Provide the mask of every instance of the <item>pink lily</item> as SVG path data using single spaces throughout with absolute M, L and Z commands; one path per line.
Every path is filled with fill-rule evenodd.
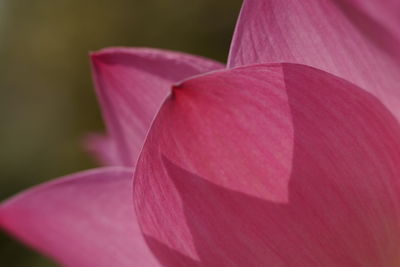
M 399 1 L 323 0 L 245 0 L 234 35 L 227 67 L 213 61 L 180 53 L 150 49 L 113 48 L 92 54 L 94 78 L 108 131 L 107 137 L 96 136 L 88 145 L 103 162 L 111 166 L 66 177 L 29 190 L 3 203 L 0 207 L 0 225 L 23 241 L 67 266 L 171 266 L 243 267 L 252 266 L 397 267 L 400 261 L 400 77 Z

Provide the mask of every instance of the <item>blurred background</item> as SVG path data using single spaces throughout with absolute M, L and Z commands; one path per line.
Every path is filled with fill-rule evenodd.
M 97 166 L 80 147 L 85 133 L 104 130 L 91 81 L 87 52 L 110 46 L 139 46 L 156 47 L 182 51 L 205 56 L 224 62 L 226 59 L 234 26 L 242 0 L 117 0 L 111 1 L 97 0 L 0 0 L 0 149 L 0 201 L 33 185 L 64 175 Z M 57 266 L 52 261 L 27 248 L 0 231 L 0 266 Z

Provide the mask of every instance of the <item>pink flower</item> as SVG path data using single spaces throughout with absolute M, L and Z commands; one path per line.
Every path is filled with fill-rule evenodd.
M 25 242 L 67 266 L 88 266 L 247 267 L 252 266 L 397 267 L 400 261 L 400 108 L 400 22 L 398 1 L 332 0 L 245 0 L 233 39 L 227 67 L 213 61 L 180 53 L 151 49 L 112 48 L 92 54 L 94 77 L 108 131 L 107 137 L 95 136 L 88 145 L 104 162 L 112 166 L 73 175 L 34 188 L 3 203 L 0 208 L 0 225 Z

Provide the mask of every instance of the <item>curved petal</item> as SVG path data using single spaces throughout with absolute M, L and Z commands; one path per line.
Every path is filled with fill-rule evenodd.
M 228 63 L 230 67 L 255 63 L 286 62 L 303 64 L 315 67 L 336 75 L 356 84 L 376 96 L 400 119 L 400 35 L 399 18 L 400 5 L 395 6 L 393 1 L 323 0 L 318 1 L 310 0 L 299 1 L 285 0 L 245 0 L 236 28 L 232 44 Z
M 97 266 L 101 267 L 118 266 L 159 266 L 157 261 L 147 247 L 139 230 L 132 203 L 132 173 L 131 169 L 114 167 L 83 172 L 42 185 L 21 194 L 4 203 L 0 207 L 0 226 L 23 241 L 51 257 L 66 266 Z
M 151 122 L 167 94 L 171 84 L 194 75 L 225 67 L 223 65 L 211 60 L 182 53 L 144 48 L 110 48 L 91 54 L 94 79 L 106 124 L 109 133 L 118 153 L 120 165 L 132 166 L 136 160 Z
M 400 126 L 388 110 L 374 97 L 350 83 L 327 73 L 304 65 L 288 64 L 269 64 L 248 66 L 214 73 L 186 81 L 173 89 L 173 93 L 163 105 L 150 130 L 135 172 L 134 199 L 139 223 L 153 252 L 165 266 L 241 267 L 245 266 L 304 267 L 314 266 L 335 267 L 397 266 L 399 261 L 398 252 L 400 248 Z

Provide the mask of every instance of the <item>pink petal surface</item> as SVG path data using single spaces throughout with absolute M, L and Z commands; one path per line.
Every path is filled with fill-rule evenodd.
M 98 163 L 104 166 L 123 166 L 123 164 L 120 160 L 120 155 L 117 150 L 116 144 L 112 138 L 108 136 L 101 134 L 96 133 L 92 133 L 85 136 L 83 144 L 86 151 L 90 153 Z
M 132 166 L 136 160 L 151 122 L 162 102 L 168 94 L 169 87 L 174 83 L 191 76 L 224 67 L 223 65 L 211 60 L 182 53 L 144 48 L 110 48 L 91 54 L 94 78 L 101 106 L 106 123 L 107 129 L 118 153 L 118 158 L 119 165 Z M 99 155 L 103 158 L 109 158 L 110 156 Z M 97 151 L 104 151 L 101 147 Z
M 306 0 L 302 1 L 284 0 L 245 0 L 234 35 L 228 62 L 229 67 L 257 63 L 282 62 L 299 63 L 315 67 L 324 70 L 356 84 L 376 96 L 400 119 L 400 16 L 400 6 L 397 1 L 331 0 Z
M 94 266 L 99 267 L 120 266 L 155 267 L 160 266 L 149 250 L 142 236 L 137 223 L 132 202 L 132 173 L 131 169 L 115 167 L 109 167 L 75 174 L 37 187 L 21 194 L 0 205 L 0 226 L 31 246 L 53 258 L 64 266 Z
M 249 66 L 213 73 L 188 80 L 173 88 L 173 92 L 163 105 L 149 133 L 135 172 L 134 199 L 139 223 L 150 247 L 165 267 L 202 266 L 206 267 L 288 266 L 355 267 L 398 266 L 400 246 L 400 128 L 395 118 L 375 97 L 346 81 L 314 68 L 293 64 L 270 64 Z
M 359 13 L 363 13 L 371 19 L 375 21 L 385 27 L 390 33 L 395 35 L 400 36 L 400 26 L 399 28 L 400 20 L 400 1 L 396 0 L 346 0 L 336 0 L 338 4 L 344 7 L 348 7 L 347 9 L 353 10 L 358 9 Z M 353 19 L 358 19 L 361 24 L 361 16 L 357 16 Z M 350 13 L 347 15 L 355 15 Z

